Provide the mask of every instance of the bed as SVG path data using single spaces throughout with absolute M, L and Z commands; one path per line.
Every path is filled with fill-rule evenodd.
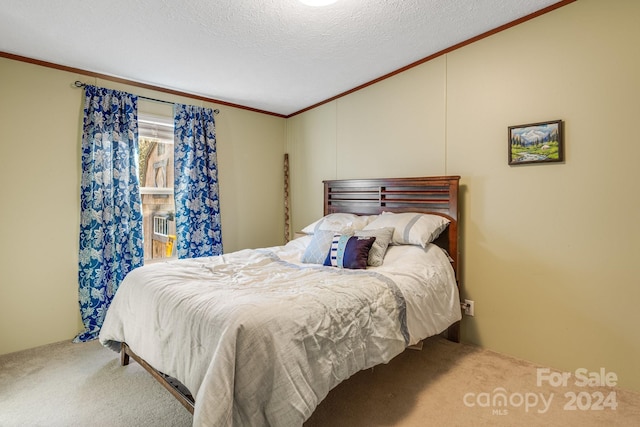
M 301 426 L 332 388 L 358 371 L 386 362 L 428 336 L 444 333 L 453 341 L 458 341 L 461 314 L 457 281 L 459 265 L 458 234 L 458 176 L 436 177 L 341 180 L 324 181 L 324 217 L 305 227 L 303 235 L 282 246 L 240 251 L 220 256 L 155 263 L 133 270 L 121 284 L 108 311 L 99 338 L 102 344 L 121 353 L 121 364 L 128 365 L 130 356 L 143 366 L 194 415 L 194 425 L 233 426 Z

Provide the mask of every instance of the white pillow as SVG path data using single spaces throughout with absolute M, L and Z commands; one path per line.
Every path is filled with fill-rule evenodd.
M 326 216 L 303 228 L 302 232 L 306 234 L 313 234 L 318 231 L 331 231 L 337 233 L 347 233 L 362 229 L 366 226 L 370 219 L 370 216 L 363 216 L 347 213 L 333 213 Z
M 379 217 L 364 227 L 364 230 L 369 230 L 390 227 L 394 228 L 392 244 L 399 245 L 419 245 L 423 247 L 437 238 L 450 222 L 447 218 L 437 215 L 414 213 L 399 213 L 383 212 Z

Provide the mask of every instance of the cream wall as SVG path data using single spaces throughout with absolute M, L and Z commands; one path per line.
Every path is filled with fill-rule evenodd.
M 463 297 L 475 300 L 475 317 L 463 319 L 463 340 L 568 372 L 581 368 L 596 370 L 602 367 L 617 374 L 621 386 L 640 391 L 640 336 L 637 303 L 640 299 L 640 192 L 637 187 L 640 178 L 640 141 L 634 126 L 640 116 L 640 52 L 637 48 L 640 30 L 635 20 L 640 14 L 640 2 L 633 0 L 602 1 L 581 0 L 440 57 L 384 81 L 287 120 L 287 146 L 292 162 L 292 230 L 299 230 L 322 214 L 322 179 L 452 174 L 462 176 L 462 267 Z M 566 161 L 562 164 L 507 166 L 507 126 L 556 119 L 565 121 Z
M 305 113 L 287 119 L 287 148 L 291 161 L 291 185 L 292 231 L 299 230 L 316 219 L 323 212 L 323 180 L 347 178 L 376 178 L 386 176 L 422 176 L 427 169 L 431 175 L 444 174 L 446 163 L 446 148 L 444 135 L 445 93 L 445 62 L 443 58 L 439 58 L 420 67 L 411 69 L 401 74 Z
M 160 99 L 221 109 L 216 121 L 223 242 L 225 252 L 251 247 L 261 247 L 281 244 L 283 240 L 283 163 L 285 131 L 285 119 L 235 108 L 205 103 L 192 99 L 174 96 L 21 62 L 0 58 L 0 198 L 2 205 L 0 212 L 0 317 L 0 354 L 6 353 L 73 338 L 81 328 L 77 296 L 78 231 L 79 223 L 80 139 L 84 91 L 70 86 L 76 80 Z M 140 100 L 140 111 L 172 115 L 171 105 Z

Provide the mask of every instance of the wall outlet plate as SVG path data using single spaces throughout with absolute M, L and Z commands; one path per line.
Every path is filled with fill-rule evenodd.
M 464 311 L 465 315 L 472 316 L 474 316 L 474 301 L 472 300 L 466 299 L 464 300 L 465 304 L 465 308 Z

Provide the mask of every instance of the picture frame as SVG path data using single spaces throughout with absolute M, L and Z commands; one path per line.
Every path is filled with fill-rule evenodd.
M 532 164 L 564 162 L 564 155 L 563 124 L 562 120 L 549 121 L 512 126 L 508 126 L 508 165 L 514 165 Z

